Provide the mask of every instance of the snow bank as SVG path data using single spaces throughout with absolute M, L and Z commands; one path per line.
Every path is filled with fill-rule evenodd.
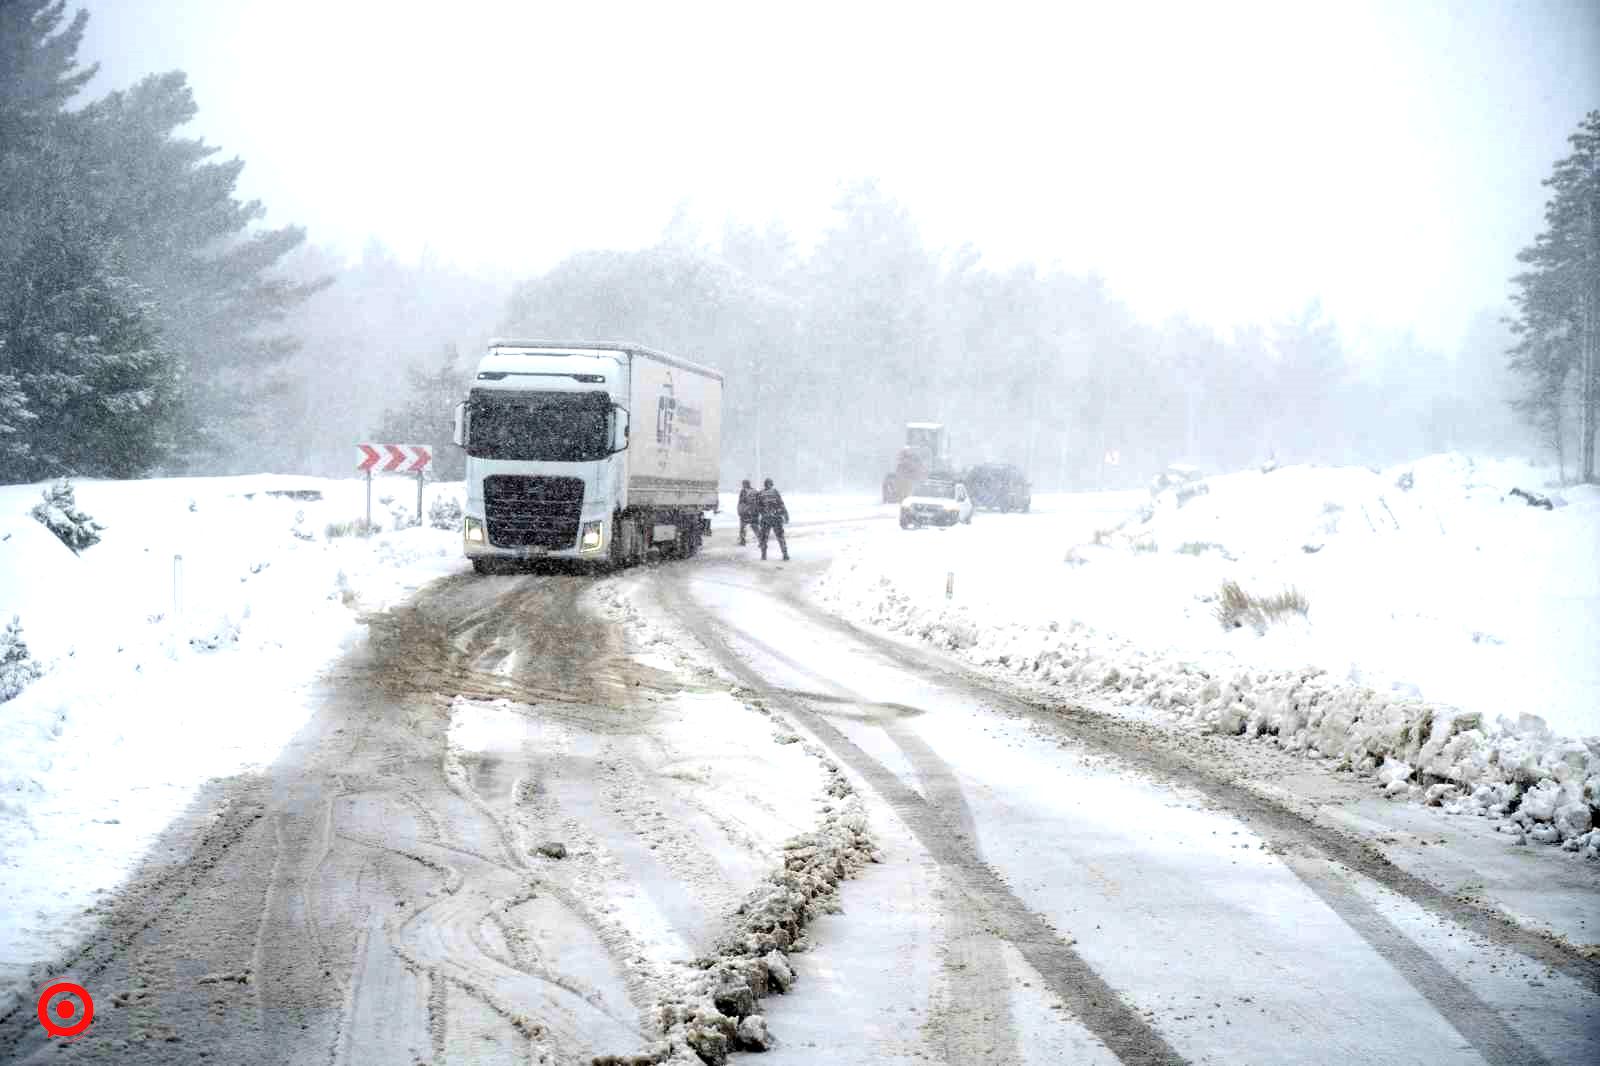
M 268 765 L 311 713 L 306 688 L 347 643 L 359 636 L 358 611 L 380 608 L 431 577 L 463 567 L 458 533 L 411 528 L 367 538 L 328 537 L 328 526 L 364 516 L 363 481 L 264 476 L 74 483 L 79 507 L 105 526 L 101 541 L 77 555 L 28 514 L 47 485 L 0 486 L 0 624 L 19 616 L 25 641 L 44 672 L 0 709 L 0 999 L 24 977 L 26 965 L 63 947 L 82 930 L 84 907 L 117 885 L 163 829 L 189 805 L 204 781 Z M 415 507 L 414 482 L 376 482 L 373 517 L 392 530 L 397 518 L 379 498 L 392 495 L 394 509 Z M 429 497 L 460 497 L 460 484 L 429 485 Z
M 1554 509 L 1534 508 L 1508 493 L 1513 486 L 1545 491 L 1543 472 L 1512 463 L 1484 463 L 1449 454 L 1387 471 L 1299 467 L 1216 477 L 1182 503 L 1169 491 L 1117 520 L 1064 504 L 1051 516 L 984 516 L 970 529 L 929 536 L 884 530 L 843 551 L 815 589 L 821 600 L 846 616 L 928 640 L 979 664 L 1014 672 L 1047 686 L 1092 690 L 1124 705 L 1149 707 L 1195 728 L 1259 738 L 1380 777 L 1387 794 L 1504 819 L 1507 831 L 1600 854 L 1592 822 L 1600 810 L 1600 539 L 1600 493 L 1589 487 L 1553 492 Z M 1217 592 L 1228 579 L 1259 595 L 1295 588 L 1308 598 L 1310 610 L 1254 628 L 1224 630 L 1214 616 Z M 956 596 L 943 598 L 951 574 Z

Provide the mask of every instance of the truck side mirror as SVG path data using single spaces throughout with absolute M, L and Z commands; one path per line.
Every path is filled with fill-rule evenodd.
M 613 404 L 612 409 L 615 415 L 613 448 L 612 454 L 623 452 L 628 448 L 630 436 L 630 424 L 629 413 L 627 409 L 618 404 Z
M 453 443 L 458 446 L 464 446 L 466 442 L 468 429 L 468 415 L 465 401 L 455 404 L 454 416 Z

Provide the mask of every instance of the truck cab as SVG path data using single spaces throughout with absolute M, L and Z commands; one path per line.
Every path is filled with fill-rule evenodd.
M 650 547 L 663 543 L 687 556 L 697 549 L 707 524 L 703 512 L 715 509 L 721 377 L 714 372 L 635 345 L 560 344 L 534 341 L 495 341 L 480 362 L 468 396 L 456 409 L 455 441 L 466 450 L 466 503 L 463 532 L 465 554 L 482 573 L 498 562 L 550 558 L 619 563 L 639 562 Z M 643 403 L 647 425 L 636 432 L 634 411 Z

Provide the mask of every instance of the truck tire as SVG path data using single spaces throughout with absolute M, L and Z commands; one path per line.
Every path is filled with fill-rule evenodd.
M 629 565 L 630 561 L 625 554 L 628 540 L 625 534 L 627 523 L 619 514 L 614 516 L 612 526 L 612 533 L 608 556 L 609 565 L 614 569 L 620 569 Z
M 487 575 L 497 573 L 498 569 L 495 560 L 481 557 L 474 557 L 471 561 L 474 571 L 480 575 Z
M 610 562 L 613 567 L 620 569 L 642 564 L 645 560 L 648 552 L 648 546 L 644 542 L 644 527 L 641 519 L 636 516 L 624 516 L 619 514 L 614 519 L 613 536 L 610 554 Z

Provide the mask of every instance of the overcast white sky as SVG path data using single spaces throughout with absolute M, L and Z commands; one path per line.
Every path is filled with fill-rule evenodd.
M 93 0 L 84 58 L 102 63 L 101 91 L 174 67 L 188 72 L 201 112 L 193 130 L 246 162 L 241 191 L 268 204 L 271 221 L 305 224 L 313 240 L 355 254 L 373 236 L 407 259 L 426 247 L 462 266 L 515 279 L 541 271 L 576 249 L 650 245 L 684 201 L 714 236 L 726 215 L 758 224 L 778 218 L 805 242 L 824 224 L 841 182 L 870 177 L 907 206 L 935 247 L 974 243 L 996 268 L 1025 260 L 1096 272 L 1144 315 L 1184 311 L 1220 326 L 1270 318 L 1316 295 L 1351 328 L 1415 328 L 1425 342 L 1453 346 L 1474 311 L 1502 303 L 1516 252 L 1541 228 L 1542 180 L 1585 111 L 1600 106 L 1600 3 L 1568 2 L 1169 4 L 628 3 L 351 0 Z

